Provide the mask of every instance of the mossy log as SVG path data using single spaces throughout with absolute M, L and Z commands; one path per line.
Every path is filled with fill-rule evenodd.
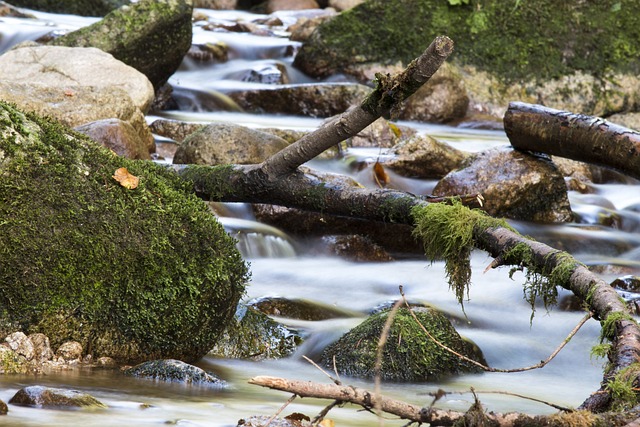
M 612 168 L 640 180 L 640 133 L 597 117 L 563 111 L 542 106 L 513 101 L 510 105 L 504 117 L 505 130 L 512 146 L 517 149 L 549 154 Z

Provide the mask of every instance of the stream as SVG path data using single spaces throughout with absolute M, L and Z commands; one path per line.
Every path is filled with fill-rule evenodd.
M 523 299 L 524 274 L 517 272 L 510 278 L 508 268 L 483 272 L 492 259 L 479 250 L 472 254 L 472 287 L 463 313 L 447 283 L 443 263 L 418 258 L 382 263 L 355 263 L 331 256 L 303 256 L 282 232 L 256 223 L 243 206 L 231 206 L 232 217 L 220 219 L 229 231 L 236 234 L 252 273 L 245 300 L 267 296 L 302 298 L 356 312 L 353 318 L 311 322 L 280 319 L 285 324 L 304 332 L 309 338 L 291 358 L 258 362 L 205 357 L 196 365 L 214 372 L 231 385 L 225 390 L 161 383 L 123 377 L 119 371 L 77 368 L 40 375 L 0 375 L 0 399 L 6 402 L 22 387 L 38 384 L 86 391 L 110 407 L 103 411 L 74 411 L 38 409 L 9 405 L 9 415 L 0 418 L 1 425 L 22 426 L 148 426 L 170 424 L 185 426 L 235 426 L 239 419 L 254 415 L 274 415 L 291 395 L 250 385 L 246 381 L 253 376 L 266 375 L 328 383 L 330 379 L 303 359 L 302 355 L 317 355 L 323 347 L 363 320 L 371 308 L 398 298 L 400 284 L 409 299 L 427 302 L 460 319 L 457 329 L 481 348 L 490 367 L 517 368 L 536 364 L 548 357 L 583 317 L 583 313 L 538 307 L 531 322 L 531 307 Z M 511 374 L 495 373 L 461 375 L 438 383 L 382 384 L 382 394 L 418 405 L 429 405 L 433 399 L 427 394 L 440 388 L 452 393 L 440 400 L 436 406 L 465 412 L 474 400 L 468 389 L 473 386 L 486 409 L 494 412 L 519 411 L 534 414 L 556 413 L 556 409 L 532 400 L 488 392 L 510 392 L 574 408 L 599 387 L 604 360 L 590 357 L 591 347 L 599 343 L 599 323 L 590 319 L 558 356 L 543 369 Z M 606 281 L 640 271 L 640 213 L 640 193 L 637 180 L 595 185 L 597 198 L 571 192 L 570 201 L 581 222 L 554 226 L 513 222 L 521 232 L 548 241 L 572 241 L 573 255 L 587 264 L 600 266 Z M 186 61 L 170 81 L 185 100 L 197 91 L 221 91 L 261 85 L 236 79 L 244 71 L 280 64 L 287 68 L 292 84 L 312 81 L 290 67 L 293 58 L 289 53 L 300 45 L 289 40 L 284 30 L 270 37 L 219 31 L 205 31 L 200 23 L 194 23 L 194 43 L 224 41 L 230 48 L 230 59 L 227 63 L 204 66 Z M 183 110 L 162 112 L 161 117 L 196 122 L 231 122 L 255 128 L 268 127 L 308 130 L 316 128 L 323 120 L 314 118 L 205 111 L 193 98 Z M 23 40 L 32 40 L 55 29 L 73 29 L 91 23 L 96 19 L 33 12 L 39 19 L 0 18 L 0 52 Z M 470 152 L 509 144 L 503 131 L 472 130 L 432 124 L 402 122 L 421 132 Z M 328 416 L 339 427 L 377 424 L 376 417 L 351 404 L 331 410 Z M 210 22 L 254 21 L 265 17 L 245 12 L 197 10 L 208 15 Z M 313 417 L 330 401 L 297 398 L 282 413 L 300 412 Z M 399 188 L 424 195 L 436 182 L 399 179 Z M 354 174 L 342 160 L 309 162 L 309 166 L 340 173 Z M 365 159 L 380 155 L 379 149 L 351 149 L 347 155 Z M 603 214 L 626 219 L 615 228 L 597 225 Z M 343 377 L 343 382 L 373 390 L 373 382 Z M 293 13 L 279 13 L 286 26 L 296 21 Z M 384 425 L 401 426 L 407 422 L 388 416 Z M 560 299 L 569 293 L 560 289 Z M 610 202 L 604 209 L 602 200 Z

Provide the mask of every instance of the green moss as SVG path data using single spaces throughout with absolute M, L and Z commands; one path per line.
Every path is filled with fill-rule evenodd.
M 421 239 L 427 258 L 432 261 L 444 259 L 446 272 L 450 285 L 454 289 L 456 296 L 461 304 L 467 294 L 471 276 L 471 271 L 469 258 L 471 250 L 474 246 L 473 232 L 475 228 L 481 229 L 502 227 L 513 230 L 504 220 L 495 219 L 487 215 L 482 211 L 469 209 L 457 201 L 450 205 L 439 203 L 433 203 L 423 206 L 418 206 L 412 209 L 412 214 L 415 224 L 414 235 Z
M 613 341 L 616 335 L 616 323 L 623 320 L 627 320 L 632 322 L 636 322 L 628 313 L 620 312 L 612 312 L 614 313 L 609 313 L 605 319 L 601 321 L 601 332 L 600 339 L 601 343 L 606 340 Z
M 7 321 L 19 323 L 25 331 L 42 332 L 49 336 L 53 347 L 68 339 L 78 340 L 95 356 L 105 355 L 127 360 L 167 357 L 190 360 L 200 357 L 212 347 L 227 321 L 232 317 L 248 276 L 247 268 L 235 247 L 235 243 L 210 213 L 207 206 L 193 194 L 189 183 L 162 167 L 151 162 L 124 160 L 85 137 L 54 122 L 21 112 L 0 101 L 0 151 L 5 155 L 0 161 L 0 229 L 0 309 L 8 315 Z M 128 191 L 111 177 L 119 167 L 124 167 L 141 179 L 138 188 Z
M 635 363 L 630 366 L 619 371 L 612 380 L 608 381 L 605 387 L 606 389 L 611 395 L 612 400 L 611 407 L 613 411 L 625 411 L 634 408 L 638 403 L 637 385 L 636 381 L 640 373 L 640 363 Z
M 421 53 L 436 36 L 444 34 L 456 41 L 456 50 L 452 56 L 453 60 L 495 73 L 506 80 L 554 78 L 580 70 L 602 77 L 612 70 L 637 72 L 639 68 L 640 44 L 640 7 L 635 0 L 605 0 L 597 2 L 541 0 L 537 1 L 499 0 L 471 0 L 469 5 L 453 6 L 442 0 L 371 0 L 321 25 L 296 58 L 296 64 L 314 62 L 329 73 L 355 61 L 393 63 L 399 60 L 406 64 Z
M 396 312 L 383 352 L 380 374 L 383 379 L 395 381 L 432 381 L 454 374 L 465 372 L 478 372 L 478 368 L 444 350 L 427 337 L 407 309 L 403 308 Z M 322 356 L 322 362 L 325 366 L 333 367 L 333 359 L 340 374 L 366 378 L 374 378 L 379 339 L 389 314 L 389 309 L 371 316 L 358 326 L 347 333 L 335 343 L 326 348 Z M 437 340 L 456 351 L 485 364 L 481 351 L 471 343 L 461 338 L 444 315 L 432 309 L 421 308 L 414 311 L 419 320 Z
M 606 358 L 609 353 L 612 347 L 613 346 L 609 343 L 601 343 L 593 346 L 591 350 L 591 357 L 602 358 Z

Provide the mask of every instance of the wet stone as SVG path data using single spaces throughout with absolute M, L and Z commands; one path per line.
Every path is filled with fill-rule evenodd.
M 353 317 L 358 314 L 351 312 L 317 302 L 299 299 L 292 299 L 281 297 L 260 297 L 247 302 L 249 306 L 254 307 L 263 313 L 269 315 L 301 320 L 316 321 L 332 319 Z
M 105 408 L 108 407 L 90 395 L 79 391 L 56 388 L 52 388 L 41 386 L 29 386 L 18 391 L 9 401 L 10 404 L 43 408 L 55 408 L 84 407 Z
M 159 381 L 188 384 L 207 385 L 222 387 L 226 386 L 226 382 L 207 372 L 200 368 L 178 360 L 172 359 L 161 359 L 142 363 L 124 371 L 124 375 L 139 378 L 149 379 Z
M 20 332 L 16 332 L 9 335 L 5 338 L 6 343 L 8 343 L 10 349 L 11 349 L 17 354 L 23 356 L 27 360 L 32 360 L 35 354 L 33 344 L 31 341 L 24 333 Z

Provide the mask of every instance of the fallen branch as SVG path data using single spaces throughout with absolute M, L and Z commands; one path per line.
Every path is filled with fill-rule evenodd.
M 622 426 L 635 420 L 638 416 L 637 412 L 594 415 L 585 411 L 580 411 L 567 414 L 558 414 L 547 416 L 530 416 L 522 414 L 512 413 L 503 414 L 490 412 L 486 413 L 477 402 L 466 413 L 448 410 L 422 407 L 393 399 L 382 395 L 378 396 L 365 389 L 351 386 L 342 386 L 334 384 L 323 384 L 307 381 L 291 380 L 277 377 L 265 376 L 258 376 L 248 380 L 251 384 L 291 393 L 303 397 L 327 399 L 359 405 L 371 412 L 377 404 L 385 412 L 413 422 L 422 423 L 427 423 L 432 427 L 449 427 L 455 425 L 489 425 L 511 427 L 515 425 L 526 425 L 531 427 L 555 425 L 574 425 L 587 426 L 605 425 L 613 427 Z M 458 424 L 472 417 L 476 424 Z M 570 424 L 569 419 L 576 420 L 580 419 L 583 423 L 577 424 Z M 476 423 L 481 419 L 485 424 Z
M 635 178 L 640 180 L 640 133 L 609 122 L 601 118 L 552 109 L 544 106 L 513 102 L 509 106 L 504 118 L 504 127 L 512 146 L 518 149 L 545 153 L 616 169 Z

